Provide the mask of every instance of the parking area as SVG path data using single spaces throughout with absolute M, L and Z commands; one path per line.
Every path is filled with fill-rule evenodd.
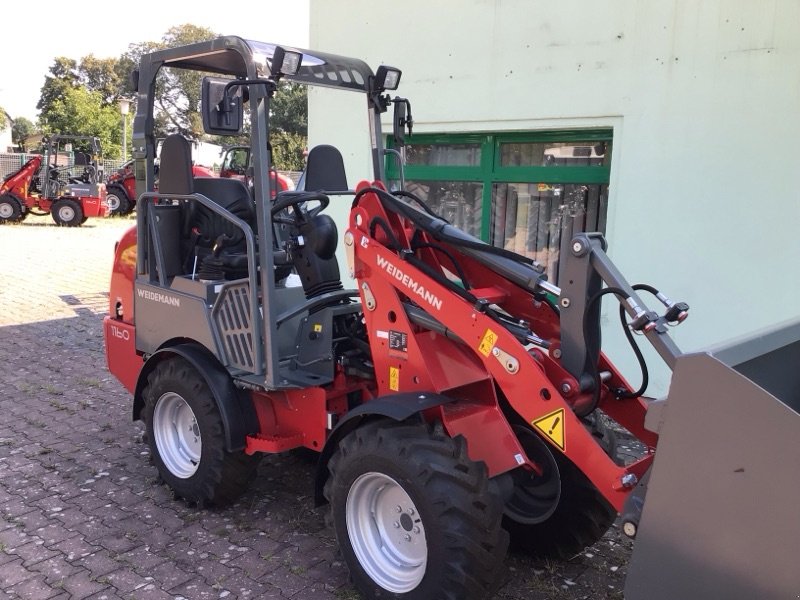
M 29 217 L 23 224 L 0 227 L 0 538 L 0 590 L 9 597 L 30 599 L 287 598 L 306 600 L 357 599 L 322 509 L 315 509 L 312 496 L 313 462 L 305 455 L 290 453 L 264 458 L 255 484 L 234 506 L 221 510 L 201 510 L 178 501 L 158 481 L 142 436 L 142 424 L 132 422 L 130 396 L 105 369 L 102 333 L 114 242 L 133 219 L 93 219 L 80 228 L 56 228 L 49 217 Z M 613 527 L 599 543 L 567 562 L 534 561 L 522 556 L 509 556 L 505 584 L 496 597 L 509 600 L 621 599 L 630 545 Z

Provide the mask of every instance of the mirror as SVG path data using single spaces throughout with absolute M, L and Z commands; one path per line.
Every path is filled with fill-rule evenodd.
M 226 88 L 229 83 L 235 80 L 215 77 L 204 77 L 202 83 L 202 109 L 203 127 L 205 132 L 212 135 L 235 135 L 241 132 L 243 120 L 243 108 L 241 87 Z
M 409 135 L 412 133 L 413 119 L 411 115 L 410 104 L 408 100 L 403 98 L 395 97 L 393 100 L 394 107 L 393 120 L 393 139 L 395 147 L 402 147 L 405 145 L 406 127 Z
M 393 133 L 394 142 L 396 147 L 401 147 L 405 145 L 405 131 L 406 105 L 402 102 L 394 102 Z

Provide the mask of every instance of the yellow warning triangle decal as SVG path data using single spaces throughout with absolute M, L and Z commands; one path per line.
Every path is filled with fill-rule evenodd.
M 564 409 L 562 408 L 532 421 L 532 425 L 542 433 L 556 445 L 562 452 L 565 451 L 565 437 L 564 414 Z

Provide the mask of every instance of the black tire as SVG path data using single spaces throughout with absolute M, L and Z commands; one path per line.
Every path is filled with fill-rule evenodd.
M 17 222 L 22 220 L 26 215 L 22 204 L 18 198 L 10 194 L 5 194 L 0 197 L 0 224 Z
M 70 199 L 60 199 L 53 203 L 51 207 L 51 215 L 55 223 L 60 226 L 72 227 L 76 227 L 82 224 L 84 216 L 82 208 L 77 201 Z
M 489 484 L 485 465 L 469 460 L 463 437 L 449 438 L 440 427 L 380 420 L 359 428 L 343 438 L 328 465 L 330 473 L 323 492 L 330 503 L 335 534 L 355 585 L 366 598 L 417 600 L 476 600 L 491 597 L 499 581 L 508 544 L 508 536 L 501 526 L 502 500 Z M 376 535 L 387 550 L 372 552 Z M 358 521 L 360 515 L 368 515 L 363 523 Z
M 527 454 L 537 453 L 536 457 L 530 457 L 544 464 L 544 477 L 548 479 L 546 485 L 532 477 L 527 480 L 515 478 L 515 488 L 512 497 L 507 503 L 506 513 L 503 519 L 503 526 L 510 533 L 512 550 L 543 558 L 567 560 L 598 541 L 615 521 L 616 513 L 585 475 L 559 452 L 549 450 L 547 444 L 531 431 L 526 429 L 524 434 L 515 428 Z M 535 495 L 543 487 L 550 490 L 550 498 L 555 504 L 546 507 L 530 504 L 536 508 L 536 514 L 522 515 L 520 508 L 524 503 L 517 502 L 514 510 L 508 510 L 517 498 Z M 549 459 L 542 454 L 542 447 L 550 455 Z
M 119 186 L 112 186 L 107 189 L 106 201 L 111 215 L 122 216 L 131 212 L 132 206 L 127 194 L 124 189 Z
M 223 506 L 236 500 L 247 488 L 255 474 L 261 455 L 248 456 L 243 451 L 231 452 L 226 450 L 223 424 L 217 405 L 203 377 L 184 359 L 175 357 L 161 361 L 149 375 L 143 392 L 144 406 L 143 414 L 151 455 L 161 477 L 177 496 L 192 504 L 203 506 Z M 178 433 L 178 423 L 191 424 L 190 435 Z M 175 440 L 176 435 L 194 439 L 194 445 L 187 455 L 186 450 L 192 440 Z M 181 403 L 178 412 L 169 413 L 170 408 Z M 165 419 L 172 413 L 174 420 Z M 191 450 L 198 452 L 192 457 Z M 182 418 L 189 415 L 189 420 Z

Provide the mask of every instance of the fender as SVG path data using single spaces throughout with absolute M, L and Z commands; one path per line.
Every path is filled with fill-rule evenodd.
M 160 361 L 176 356 L 185 359 L 203 377 L 211 392 L 220 413 L 223 424 L 227 451 L 232 452 L 244 450 L 246 436 L 255 433 L 258 421 L 248 392 L 236 389 L 228 372 L 210 352 L 200 345 L 183 343 L 178 345 L 161 348 L 149 357 L 142 368 L 138 378 L 134 395 L 133 412 L 133 420 L 140 420 L 144 404 L 142 393 L 150 373 Z
M 342 438 L 366 422 L 373 419 L 383 417 L 399 422 L 403 421 L 426 410 L 454 401 L 454 398 L 431 392 L 416 392 L 412 393 L 401 393 L 388 395 L 365 403 L 351 411 L 338 423 L 329 436 L 319 456 L 315 476 L 315 503 L 317 507 L 326 503 L 323 493 L 323 489 L 328 477 L 327 465 L 339 442 Z

